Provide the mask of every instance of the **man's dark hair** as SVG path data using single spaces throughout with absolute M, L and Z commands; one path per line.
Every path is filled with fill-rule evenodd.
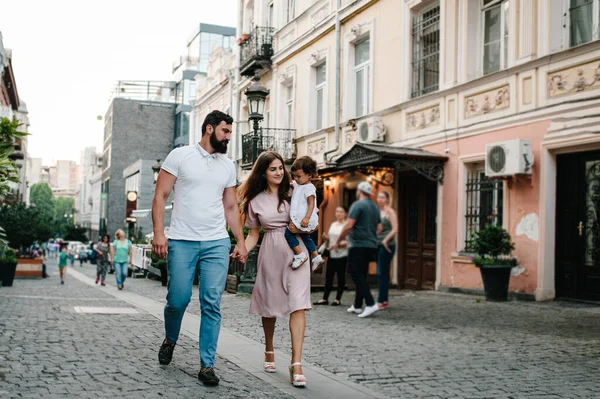
M 312 176 L 313 177 L 317 176 L 317 163 L 311 157 L 307 156 L 302 156 L 304 157 L 297 158 L 292 165 L 291 170 L 293 172 L 301 169 L 304 173 Z
M 206 116 L 202 126 L 202 135 L 206 134 L 206 129 L 208 125 L 212 125 L 214 130 L 223 120 L 228 124 L 233 124 L 233 118 L 229 115 L 225 113 L 218 110 L 214 110 Z

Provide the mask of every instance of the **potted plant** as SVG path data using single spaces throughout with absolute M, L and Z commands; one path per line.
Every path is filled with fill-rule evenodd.
M 16 252 L 12 248 L 6 247 L 3 253 L 0 257 L 0 278 L 2 281 L 2 286 L 12 286 L 15 275 L 17 264 Z
M 511 269 L 517 265 L 517 260 L 511 255 L 514 248 L 514 244 L 509 233 L 501 226 L 493 225 L 489 224 L 479 231 L 473 234 L 473 248 L 476 254 L 473 259 L 473 263 L 479 268 L 481 273 L 487 300 L 496 301 L 506 301 L 508 298 L 508 291 Z

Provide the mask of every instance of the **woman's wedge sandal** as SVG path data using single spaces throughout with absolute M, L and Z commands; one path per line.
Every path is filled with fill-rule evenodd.
M 275 362 L 269 362 L 265 361 L 263 365 L 264 371 L 268 373 L 275 373 L 276 371 L 276 369 Z M 274 351 L 265 351 L 265 355 L 274 355 Z
M 290 374 L 290 381 L 294 387 L 304 387 L 307 385 L 307 381 L 306 377 L 302 374 L 295 374 L 293 370 L 294 366 L 302 366 L 301 362 L 296 362 L 291 364 L 289 368 Z

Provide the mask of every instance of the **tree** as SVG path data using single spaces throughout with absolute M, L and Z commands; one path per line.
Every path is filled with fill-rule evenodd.
M 30 200 L 31 204 L 34 204 L 41 214 L 47 217 L 50 222 L 54 219 L 55 211 L 55 202 L 54 197 L 52 191 L 50 187 L 47 183 L 37 183 L 32 185 L 30 189 Z
M 82 227 L 71 225 L 66 227 L 66 231 L 64 237 L 65 241 L 79 241 L 85 243 L 89 240 L 88 239 L 86 235 L 86 229 Z
M 55 199 L 54 216 L 54 225 L 56 233 L 63 237 L 66 233 L 69 226 L 73 225 L 73 214 L 75 209 L 74 204 L 74 200 L 71 198 L 59 197 Z
M 22 203 L 12 205 L 6 204 L 0 207 L 0 225 L 4 228 L 9 245 L 14 248 L 25 250 L 35 241 L 46 241 L 52 236 L 52 227 L 47 220 L 36 207 L 29 207 Z
M 1 118 L 0 121 L 0 196 L 6 195 L 10 190 L 9 182 L 19 183 L 18 174 L 18 170 L 15 162 L 11 159 L 11 155 L 15 152 L 14 145 L 15 140 L 25 138 L 29 133 L 19 132 L 18 129 L 21 124 L 16 120 L 11 120 L 7 118 Z

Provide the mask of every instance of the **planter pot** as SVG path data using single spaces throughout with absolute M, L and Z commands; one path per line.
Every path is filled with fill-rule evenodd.
M 237 276 L 235 275 L 229 275 L 227 276 L 226 285 L 226 291 L 230 293 L 237 293 L 237 291 L 239 280 Z
M 43 257 L 37 258 L 17 258 L 18 263 L 15 275 L 17 277 L 43 277 Z
M 17 263 L 2 263 L 0 266 L 0 278 L 2 281 L 2 286 L 7 287 L 12 287 L 13 283 L 17 266 Z
M 508 290 L 511 270 L 513 266 L 511 265 L 484 265 L 479 267 L 481 272 L 486 298 L 489 301 L 508 301 Z

